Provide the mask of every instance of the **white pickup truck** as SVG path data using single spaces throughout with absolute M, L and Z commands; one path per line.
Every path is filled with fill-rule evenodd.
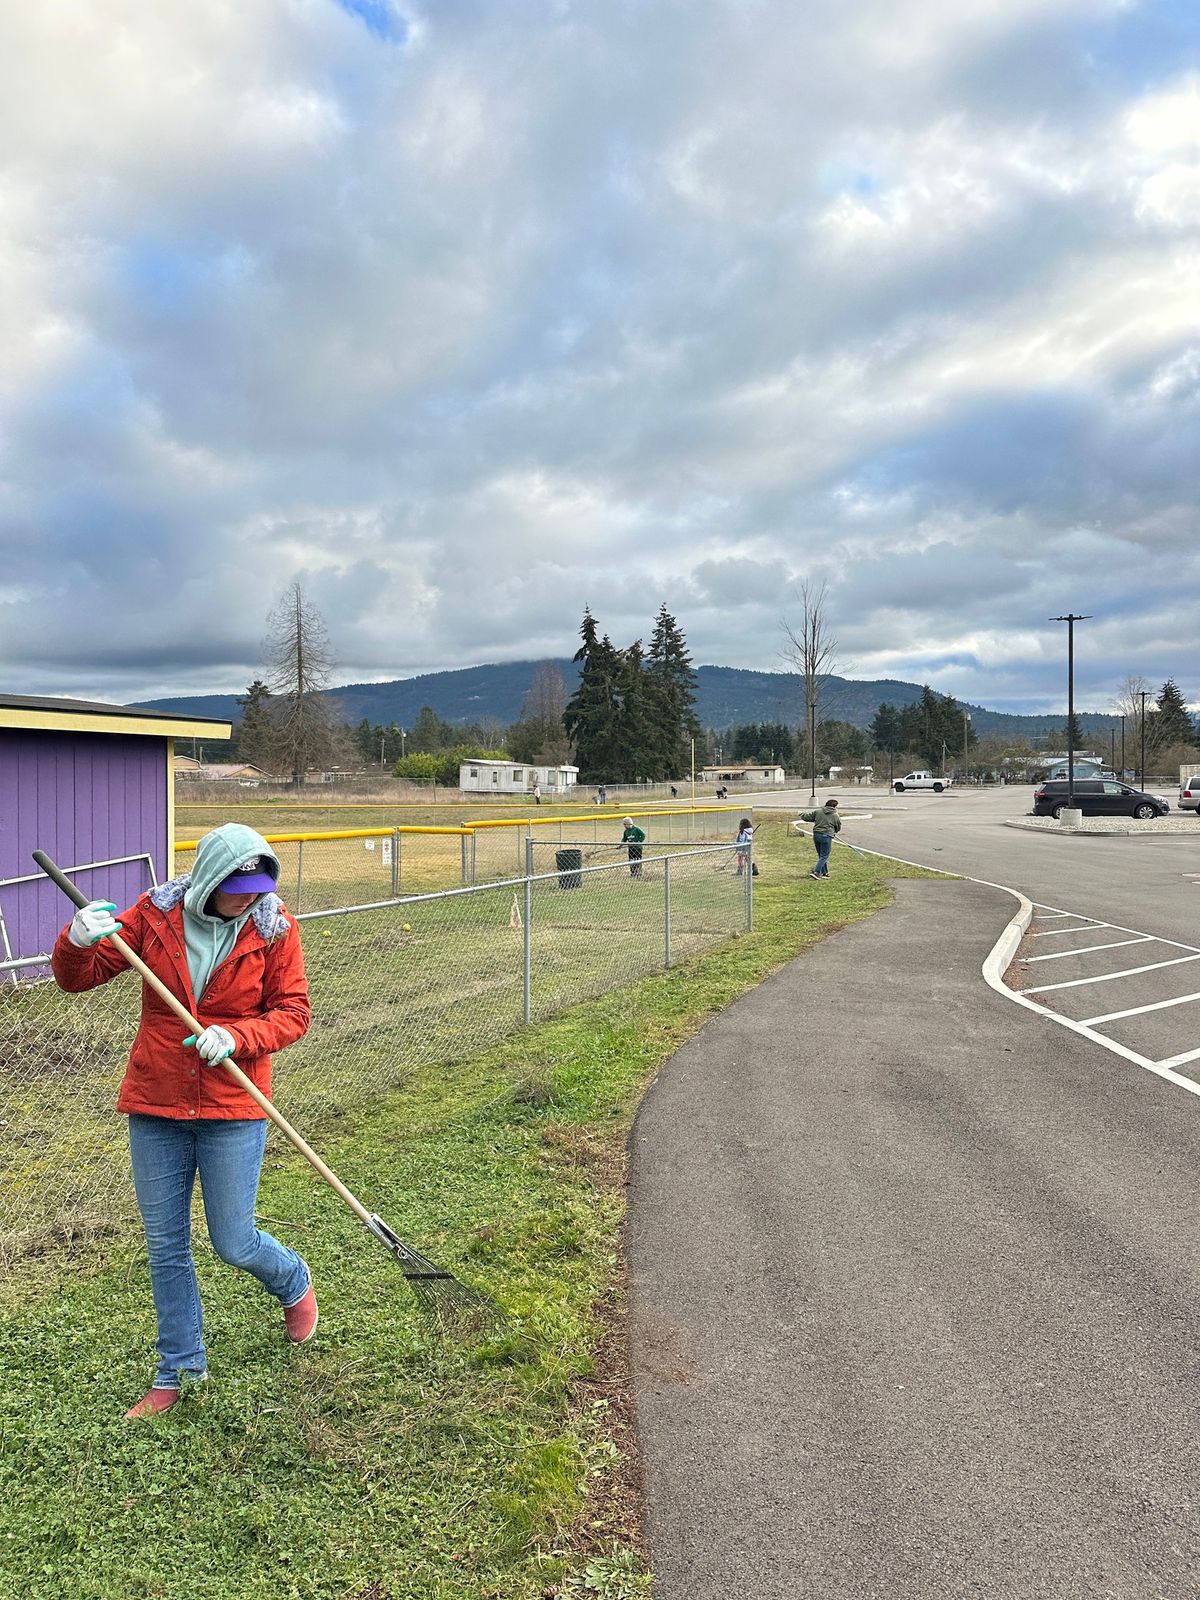
M 937 776 L 928 770 L 917 770 L 893 781 L 892 792 L 901 793 L 908 789 L 928 789 L 939 793 L 951 785 L 952 779 L 948 776 Z

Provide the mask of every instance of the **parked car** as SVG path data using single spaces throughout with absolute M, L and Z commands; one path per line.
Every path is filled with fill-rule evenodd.
M 1200 774 L 1196 774 L 1187 778 L 1180 789 L 1177 804 L 1179 810 L 1190 810 L 1200 814 Z
M 1126 816 L 1142 820 L 1166 816 L 1170 810 L 1169 802 L 1161 797 L 1147 793 L 1115 780 L 1076 780 L 1073 786 L 1076 805 L 1085 816 Z M 1033 815 L 1058 818 L 1067 804 L 1067 780 L 1048 780 L 1035 789 Z

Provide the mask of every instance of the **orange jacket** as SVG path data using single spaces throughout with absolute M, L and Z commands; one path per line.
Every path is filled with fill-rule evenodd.
M 173 884 L 143 894 L 133 906 L 119 914 L 123 939 L 205 1027 L 216 1023 L 227 1029 L 235 1041 L 234 1061 L 265 1095 L 271 1096 L 271 1052 L 301 1039 L 310 1024 L 311 1010 L 298 927 L 275 895 L 264 896 L 247 919 L 228 957 L 215 969 L 199 1004 L 193 996 L 184 940 L 182 894 L 171 903 Z M 223 1119 L 263 1119 L 261 1108 L 218 1066 L 205 1066 L 194 1048 L 182 1046 L 189 1031 L 150 985 L 143 983 L 141 1016 L 117 1102 L 118 1111 L 178 1118 Z M 105 939 L 83 950 L 72 945 L 64 927 L 55 944 L 50 962 L 58 985 L 70 993 L 98 987 L 129 969 L 122 955 Z

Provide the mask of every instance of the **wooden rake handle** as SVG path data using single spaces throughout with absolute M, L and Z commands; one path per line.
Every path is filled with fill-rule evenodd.
M 256 1103 L 292 1145 L 313 1167 L 364 1224 L 371 1227 L 373 1216 L 231 1058 L 226 1058 L 218 1064 Z M 118 934 L 107 935 L 109 941 L 190 1030 L 198 1036 L 205 1028 L 162 981 Z M 31 853 L 35 862 L 79 909 L 89 904 L 89 899 L 56 865 L 43 851 L 36 850 Z

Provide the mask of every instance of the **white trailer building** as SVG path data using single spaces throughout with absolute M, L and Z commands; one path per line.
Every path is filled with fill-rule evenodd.
M 578 779 L 578 767 L 568 764 L 555 766 L 533 765 L 510 761 L 478 759 L 460 763 L 459 786 L 462 791 L 498 794 L 533 793 L 535 783 L 540 789 L 542 798 L 560 797 L 574 788 Z

